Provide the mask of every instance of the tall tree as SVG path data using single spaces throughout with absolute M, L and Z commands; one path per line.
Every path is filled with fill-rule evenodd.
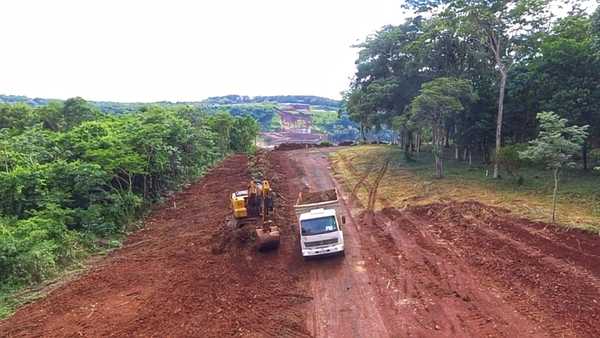
M 583 166 L 587 171 L 588 165 L 588 145 L 591 141 L 600 139 L 600 117 L 598 113 L 600 109 L 600 58 L 595 54 L 596 50 L 593 39 L 591 19 L 584 13 L 579 13 L 559 20 L 548 36 L 544 38 L 538 55 L 531 63 L 530 72 L 536 79 L 538 89 L 535 97 L 541 104 L 541 109 L 554 111 L 559 115 L 578 125 L 589 125 L 597 127 L 590 130 L 588 139 L 583 143 L 582 152 Z
M 550 22 L 551 14 L 549 10 L 549 5 L 553 0 L 407 0 L 408 5 L 420 11 L 440 10 L 439 17 L 446 21 L 449 28 L 454 27 L 464 36 L 477 42 L 476 46 L 486 50 L 490 63 L 499 74 L 498 83 L 498 90 L 495 149 L 498 153 L 502 145 L 502 133 L 505 93 L 509 70 L 516 60 L 520 57 L 519 52 L 523 47 L 523 43 L 526 39 L 544 30 Z M 494 162 L 493 178 L 498 178 L 498 163 Z
M 87 101 L 80 97 L 74 97 L 76 98 L 71 98 L 65 101 L 63 107 L 63 112 L 65 124 L 67 129 L 71 128 L 79 124 L 84 121 L 92 120 L 98 117 L 100 114 L 97 108 L 88 103 Z
M 423 84 L 420 94 L 412 100 L 411 109 L 412 118 L 414 123 L 430 128 L 432 135 L 433 153 L 435 161 L 436 177 L 443 178 L 443 166 L 442 155 L 446 132 L 449 120 L 455 115 L 465 110 L 465 106 L 470 104 L 475 101 L 477 97 L 473 90 L 472 86 L 468 81 L 454 78 L 438 78 L 430 82 Z

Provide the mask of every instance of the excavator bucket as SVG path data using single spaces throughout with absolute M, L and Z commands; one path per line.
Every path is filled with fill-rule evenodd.
M 257 248 L 260 251 L 265 251 L 275 249 L 279 247 L 280 239 L 280 228 L 272 224 L 265 224 L 264 226 L 256 228 L 256 232 Z

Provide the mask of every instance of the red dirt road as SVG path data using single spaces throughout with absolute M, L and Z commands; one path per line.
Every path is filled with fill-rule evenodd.
M 600 337 L 600 237 L 574 230 L 567 232 L 545 224 L 534 223 L 512 216 L 506 211 L 473 202 L 439 204 L 400 210 L 390 207 L 374 214 L 360 212 L 362 206 L 351 203 L 346 193 L 346 212 L 353 210 L 350 224 L 346 225 L 345 232 L 351 239 L 346 259 L 341 267 L 314 266 L 311 278 L 313 304 L 318 322 L 309 318 L 309 328 L 319 336 L 348 336 L 349 322 L 357 327 L 350 335 L 366 337 L 381 335 L 409 337 L 436 337 L 440 336 L 477 337 L 487 336 L 498 337 Z M 293 156 L 306 174 L 307 183 L 320 187 L 326 184 L 323 174 L 328 165 L 325 150 L 314 149 L 309 151 L 296 151 Z M 354 308 L 345 312 L 331 311 L 339 304 L 353 304 Z M 337 283 L 326 280 L 322 281 L 320 276 L 334 276 Z M 336 286 L 339 291 L 319 291 Z M 322 323 L 333 323 L 333 328 Z M 343 278 L 346 271 L 350 278 Z M 324 306 L 326 311 L 318 312 Z
M 132 235 L 121 249 L 112 253 L 82 277 L 57 289 L 44 299 L 21 308 L 14 316 L 0 323 L 0 337 L 80 337 L 129 336 L 212 337 L 235 336 L 262 337 L 437 337 L 442 336 L 465 337 L 600 337 L 600 240 L 599 236 L 575 231 L 567 231 L 517 218 L 506 211 L 472 202 L 438 204 L 399 210 L 391 206 L 374 214 L 366 212 L 331 176 L 325 149 L 268 152 L 265 170 L 278 194 L 276 220 L 282 227 L 282 242 L 278 251 L 257 254 L 243 231 L 228 232 L 228 194 L 245 186 L 250 176 L 243 156 L 231 157 L 201 180 L 175 196 L 177 210 L 169 200 L 150 214 L 145 229 Z M 344 198 L 346 256 L 303 261 L 300 255 L 297 229 L 292 206 L 296 194 L 307 186 L 316 189 L 339 188 Z

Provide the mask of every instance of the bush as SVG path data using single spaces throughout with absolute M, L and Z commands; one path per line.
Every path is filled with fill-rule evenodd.
M 69 230 L 60 218 L 67 219 L 69 212 L 55 208 L 52 212 L 38 215 L 12 223 L 0 224 L 0 285 L 10 282 L 31 283 L 36 283 L 55 274 L 61 267 L 80 257 L 83 252 L 78 244 L 78 236 L 76 232 Z
M 520 158 L 519 153 L 527 149 L 528 145 L 526 144 L 514 144 L 512 145 L 507 145 L 501 148 L 499 153 L 496 155 L 496 159 L 500 167 L 506 171 L 509 175 L 513 176 L 518 176 L 520 169 L 524 166 L 528 165 L 530 162 L 526 160 Z
M 594 148 L 596 149 L 592 149 L 589 153 L 589 159 L 595 164 L 600 164 L 600 148 Z

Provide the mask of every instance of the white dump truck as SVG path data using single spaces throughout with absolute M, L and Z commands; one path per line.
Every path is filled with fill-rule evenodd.
M 345 223 L 345 216 L 339 217 L 338 206 L 339 206 L 338 193 L 336 189 L 311 192 L 300 192 L 294 208 L 298 219 L 298 227 L 300 232 L 300 236 L 302 255 L 306 257 L 333 254 L 344 254 L 344 238 L 341 225 Z

